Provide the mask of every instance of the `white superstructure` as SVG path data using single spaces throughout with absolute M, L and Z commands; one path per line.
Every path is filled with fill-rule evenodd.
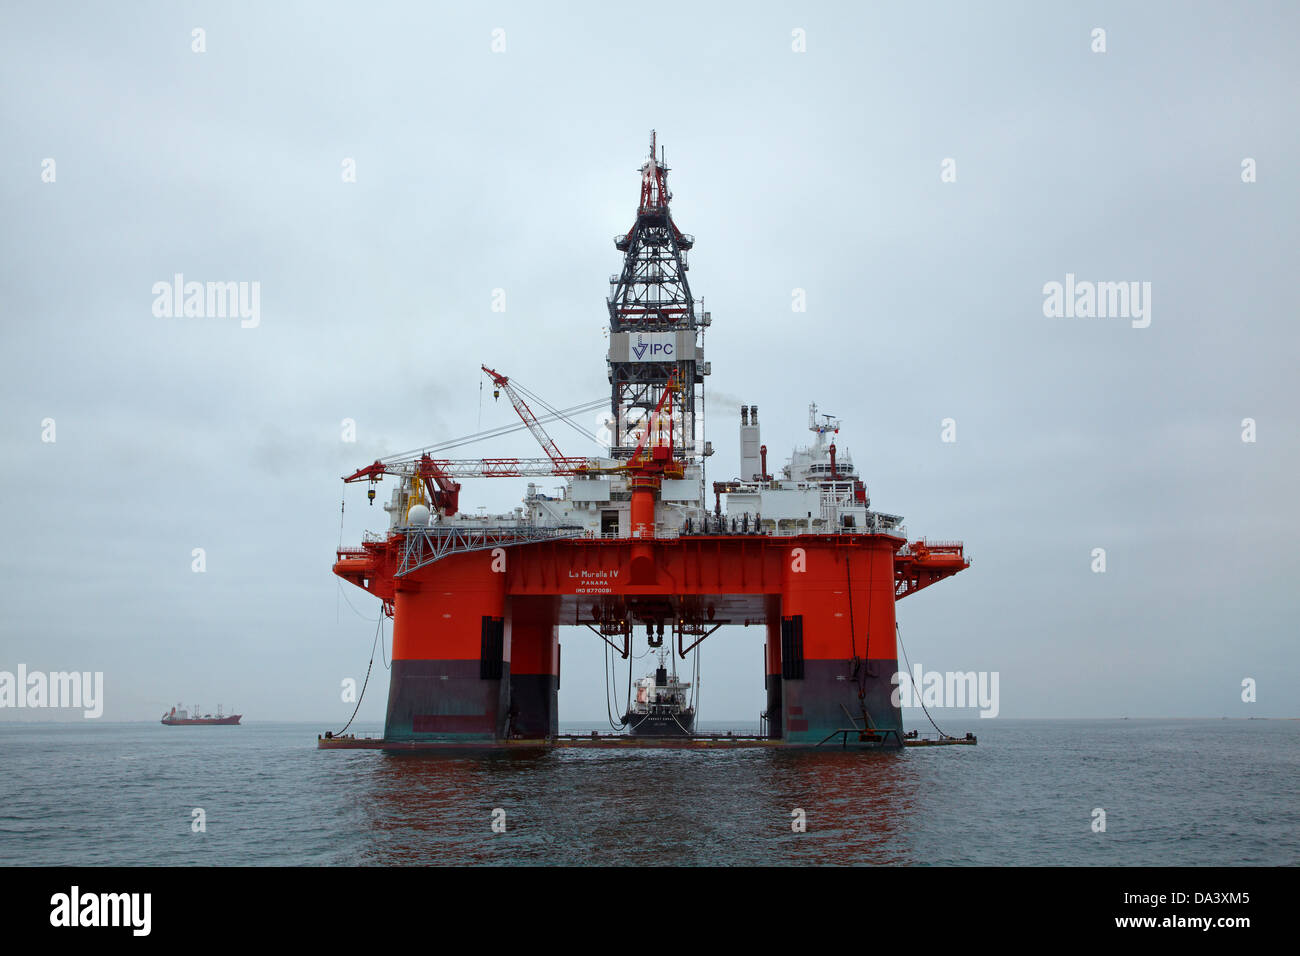
M 841 422 L 835 417 L 818 413 L 816 403 L 809 405 L 809 429 L 816 435 L 813 444 L 796 448 L 778 478 L 764 473 L 766 448 L 761 445 L 756 407 L 742 408 L 741 423 L 742 449 L 747 443 L 759 446 L 758 467 L 747 468 L 755 477 L 715 485 L 715 491 L 726 495 L 727 531 L 738 519 L 740 528 L 758 528 L 761 533 L 784 534 L 878 532 L 904 534 L 901 517 L 871 511 L 868 490 L 858 475 L 849 452 L 840 450 L 835 441 Z M 747 461 L 742 450 L 742 462 Z
M 815 402 L 809 406 L 809 429 L 815 437 L 811 444 L 796 448 L 777 476 L 766 474 L 766 446 L 762 445 L 757 406 L 742 406 L 739 437 L 742 479 L 714 483 L 712 503 L 706 497 L 702 459 L 687 460 L 681 478 L 661 480 L 655 504 L 655 536 L 723 533 L 798 534 L 891 533 L 903 536 L 902 517 L 871 511 L 869 495 L 849 452 L 838 448 L 839 418 L 819 413 Z M 452 529 L 501 528 L 572 529 L 589 537 L 620 538 L 632 537 L 630 477 L 619 467 L 625 460 L 603 457 L 591 459 L 591 475 L 557 476 L 547 482 L 529 481 L 521 506 L 506 514 L 432 513 L 433 526 Z M 384 509 L 390 514 L 390 530 L 429 526 L 430 518 L 424 492 L 415 480 L 400 481 Z

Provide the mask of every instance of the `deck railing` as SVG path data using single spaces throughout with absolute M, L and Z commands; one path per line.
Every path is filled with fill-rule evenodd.
M 585 529 L 577 526 L 543 527 L 521 525 L 492 528 L 435 527 L 406 530 L 401 559 L 396 576 L 400 577 L 425 567 L 451 554 L 585 536 Z

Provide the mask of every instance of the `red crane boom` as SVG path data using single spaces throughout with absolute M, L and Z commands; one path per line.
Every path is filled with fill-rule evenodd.
M 567 461 L 541 425 L 527 404 L 511 385 L 507 377 L 483 365 L 481 369 L 492 378 L 495 387 L 505 391 L 520 418 L 539 444 L 546 455 L 559 467 L 561 463 Z

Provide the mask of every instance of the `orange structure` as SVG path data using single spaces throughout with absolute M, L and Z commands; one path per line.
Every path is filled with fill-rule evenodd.
M 641 636 L 651 648 L 668 644 L 682 659 L 724 624 L 764 629 L 767 699 L 764 737 L 786 745 L 902 746 L 902 719 L 894 693 L 897 668 L 895 602 L 969 566 L 961 543 L 908 542 L 900 517 L 875 511 L 849 455 L 837 447 L 839 420 L 809 411 L 815 444 L 795 451 L 779 476 L 767 474 L 766 446 L 760 444 L 757 407 L 741 408 L 739 478 L 714 484 L 712 503 L 705 494 L 704 465 L 712 450 L 697 419 L 708 369 L 698 335 L 711 320 L 690 294 L 685 253 L 695 242 L 672 223 L 665 165 L 651 141 L 635 225 L 614 242 L 625 255 L 623 272 L 611 278 L 609 375 L 612 431 L 606 456 L 563 457 L 506 375 L 483 368 L 510 399 L 547 454 L 540 459 L 437 460 L 429 452 L 374 462 L 344 479 L 371 483 L 394 476 L 389 530 L 338 552 L 334 573 L 379 598 L 393 621 L 393 658 L 384 744 L 396 748 L 554 743 L 559 733 L 560 625 L 591 631 L 626 659 Z M 545 496 L 530 484 L 522 509 L 488 518 L 460 514 L 457 476 L 564 476 L 563 496 Z

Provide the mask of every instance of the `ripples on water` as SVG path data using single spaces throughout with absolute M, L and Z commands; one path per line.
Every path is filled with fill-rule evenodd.
M 298 724 L 253 724 L 235 728 L 167 728 L 156 724 L 0 726 L 0 864 L 100 865 L 533 864 L 935 864 L 1294 865 L 1300 858 L 1300 814 L 1294 792 L 1300 773 L 1300 721 L 976 721 L 980 746 L 910 750 L 901 754 L 785 751 L 565 751 L 464 756 L 387 756 L 374 751 L 315 751 L 315 727 Z M 1090 825 L 1095 806 L 1107 812 L 1107 833 L 1094 834 Z M 190 832 L 193 807 L 206 810 L 207 833 Z M 507 833 L 491 832 L 492 810 L 506 809 Z M 791 831 L 792 809 L 807 812 L 807 833 Z

